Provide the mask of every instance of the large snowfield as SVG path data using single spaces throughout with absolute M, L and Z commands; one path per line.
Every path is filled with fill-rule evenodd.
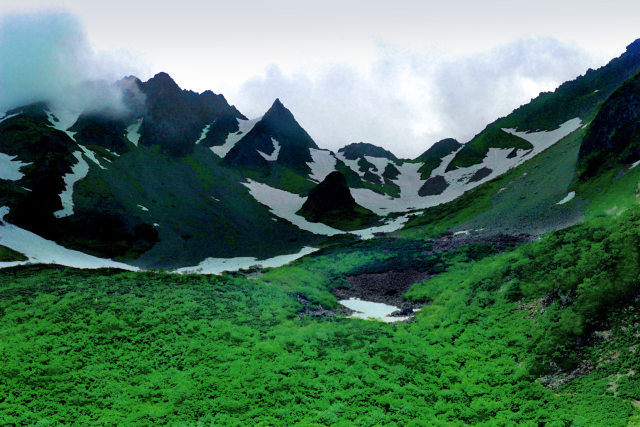
M 81 252 L 65 248 L 52 241 L 43 238 L 31 232 L 6 222 L 4 218 L 9 211 L 8 207 L 0 207 L 0 244 L 23 254 L 28 258 L 28 261 L 8 263 L 0 262 L 0 267 L 6 267 L 19 264 L 34 263 L 49 263 L 62 265 L 72 267 L 92 269 L 101 268 L 118 268 L 137 272 L 138 268 L 122 263 L 85 254 Z

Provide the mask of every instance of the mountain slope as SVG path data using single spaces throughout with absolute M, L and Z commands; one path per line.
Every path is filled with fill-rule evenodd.
M 529 103 L 520 107 L 506 117 L 497 120 L 466 144 L 449 164 L 447 171 L 480 163 L 490 148 L 515 148 L 528 149 L 526 142 L 500 131 L 503 128 L 517 128 L 521 130 L 527 129 L 532 131 L 551 130 L 570 119 L 579 118 L 584 122 L 589 122 L 595 113 L 599 104 L 607 98 L 626 80 L 640 71 L 640 38 L 626 48 L 625 53 L 597 70 L 589 70 L 582 76 L 561 85 L 553 92 L 542 93 Z

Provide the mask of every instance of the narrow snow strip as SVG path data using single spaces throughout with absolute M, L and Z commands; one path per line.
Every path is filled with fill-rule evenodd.
M 60 196 L 63 208 L 61 210 L 54 212 L 54 217 L 59 218 L 69 216 L 73 214 L 73 188 L 76 182 L 86 177 L 89 170 L 89 166 L 84 159 L 80 150 L 73 153 L 78 161 L 72 168 L 72 172 L 64 175 L 65 188 Z
M 1 118 L 0 119 L 0 123 L 13 117 L 17 116 L 22 113 L 20 112 L 11 114 L 6 114 Z
M 106 170 L 107 168 L 101 165 L 101 164 L 97 159 L 94 152 L 88 149 L 84 146 L 80 144 L 78 144 L 79 146 L 82 150 L 85 155 L 93 162 L 98 165 L 101 169 Z
M 143 211 L 148 212 L 149 210 L 148 208 L 142 205 L 138 204 L 137 207 L 138 207 Z
M 640 164 L 640 160 L 639 160 L 635 162 L 630 166 L 629 170 L 630 170 L 634 168 L 639 164 Z
M 324 180 L 329 174 L 335 170 L 337 160 L 331 151 L 310 148 L 310 154 L 312 158 L 312 162 L 307 162 L 307 164 L 311 170 L 309 177 L 310 180 L 318 183 Z
M 561 201 L 557 202 L 557 205 L 561 205 L 567 203 L 572 200 L 575 196 L 576 195 L 575 191 L 572 191 L 568 193 Z
M 288 264 L 295 260 L 318 250 L 317 248 L 308 247 L 304 247 L 297 253 L 277 256 L 269 259 L 259 260 L 253 257 L 219 258 L 207 258 L 196 266 L 179 268 L 174 272 L 179 273 L 219 274 L 225 271 L 236 271 L 242 269 L 246 269 L 253 266 L 258 265 L 264 268 L 273 268 Z
M 228 153 L 236 144 L 243 137 L 260 121 L 262 117 L 259 118 L 248 120 L 237 119 L 239 129 L 237 132 L 231 133 L 228 135 L 223 145 L 211 147 L 211 149 L 214 153 L 220 157 L 225 157 Z
M 17 156 L 11 156 L 0 152 L 0 179 L 14 181 L 19 180 L 25 175 L 20 171 L 22 167 L 32 164 L 16 160 Z
M 275 215 L 286 220 L 301 229 L 316 234 L 330 236 L 345 233 L 322 223 L 313 223 L 296 214 L 305 202 L 305 198 L 293 193 L 271 187 L 265 184 L 256 182 L 249 179 L 244 185 L 248 188 L 251 195 L 260 203 L 267 207 Z
M 140 137 L 140 129 L 143 119 L 144 118 L 141 118 L 136 121 L 137 122 L 132 124 L 127 127 L 127 139 L 133 143 L 136 147 L 138 145 Z
M 524 132 L 509 128 L 510 129 L 502 128 L 503 131 L 521 138 L 531 143 L 535 148 L 536 154 L 544 150 L 575 131 L 582 126 L 582 122 L 580 118 L 575 118 L 561 124 L 557 129 L 550 131 L 530 132 L 528 131 Z
M 195 145 L 198 145 L 201 141 L 205 139 L 209 131 L 211 124 L 207 124 L 203 129 L 199 138 L 195 141 Z
M 118 268 L 133 271 L 140 270 L 136 267 L 122 263 L 100 258 L 85 254 L 81 252 L 65 248 L 52 241 L 43 238 L 33 233 L 6 222 L 2 222 L 5 215 L 9 212 L 9 208 L 5 207 L 0 207 L 0 245 L 3 245 L 23 254 L 29 258 L 29 263 L 50 263 L 73 267 L 93 269 L 96 268 Z M 8 267 L 17 264 L 8 262 L 4 263 L 0 262 L 0 267 Z
M 344 306 L 354 311 L 355 312 L 348 317 L 352 318 L 356 318 L 368 320 L 375 320 L 387 323 L 391 323 L 406 320 L 410 317 L 404 316 L 392 317 L 391 314 L 400 308 L 382 303 L 371 302 L 353 298 L 346 300 L 340 300 L 339 303 Z
M 271 140 L 273 145 L 273 152 L 269 155 L 266 154 L 258 150 L 256 150 L 264 159 L 271 162 L 276 161 L 277 161 L 279 154 L 281 146 L 279 142 L 271 136 Z

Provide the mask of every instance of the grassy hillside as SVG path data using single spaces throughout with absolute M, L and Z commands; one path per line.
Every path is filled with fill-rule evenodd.
M 163 155 L 157 147 L 142 147 L 122 155 L 106 170 L 92 169 L 84 180 L 76 184 L 74 198 L 78 211 L 98 209 L 105 212 L 113 211 L 122 216 L 154 225 L 160 240 L 134 262 L 148 268 L 195 265 L 207 257 L 255 256 L 262 259 L 279 254 L 296 252 L 302 247 L 318 241 L 317 236 L 301 230 L 285 221 L 273 221 L 268 209 L 256 201 L 241 183 L 245 180 L 239 173 L 219 166 L 219 159 L 205 147 L 196 147 L 193 154 L 180 158 Z

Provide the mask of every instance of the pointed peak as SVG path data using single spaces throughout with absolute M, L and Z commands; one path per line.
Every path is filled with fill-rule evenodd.
M 161 88 L 175 90 L 181 90 L 177 83 L 172 79 L 168 73 L 164 72 L 160 72 L 146 82 L 145 81 L 145 85 L 148 85 Z
M 276 98 L 272 105 L 264 115 L 262 118 L 268 120 L 275 119 L 279 121 L 295 121 L 294 117 L 290 110 L 286 108 L 278 98 Z
M 268 112 L 290 112 L 283 104 L 278 97 L 275 100 L 269 109 Z

